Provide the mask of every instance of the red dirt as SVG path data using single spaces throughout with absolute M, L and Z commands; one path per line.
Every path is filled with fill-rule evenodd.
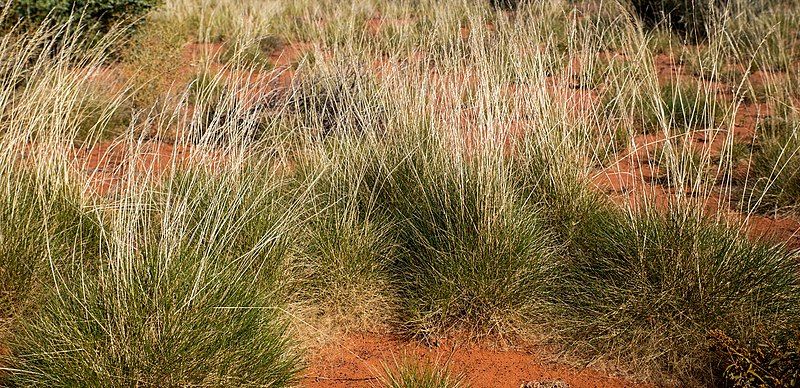
M 82 170 L 87 176 L 90 187 L 102 195 L 112 192 L 125 182 L 127 170 L 130 165 L 130 158 L 129 151 L 124 143 L 103 142 L 89 149 L 76 149 L 75 162 L 76 167 Z M 140 145 L 138 150 L 134 152 L 136 159 L 134 165 L 136 170 L 140 172 L 151 172 L 157 175 L 168 171 L 169 167 L 187 157 L 190 150 L 185 147 L 177 147 L 168 143 L 153 141 L 147 141 Z
M 560 380 L 575 388 L 604 387 L 646 387 L 647 385 L 609 376 L 604 373 L 589 369 L 577 369 L 545 362 L 534 354 L 515 350 L 496 350 L 482 345 L 457 345 L 446 343 L 434 348 L 424 346 L 420 343 L 402 340 L 388 335 L 368 334 L 354 334 L 341 341 L 324 347 L 311 357 L 306 376 L 301 385 L 308 388 L 325 387 L 370 387 L 379 385 L 386 367 L 393 368 L 404 360 L 427 361 L 441 368 L 447 368 L 455 375 L 462 373 L 471 387 L 517 388 L 528 381 Z
M 764 238 L 771 241 L 785 242 L 790 249 L 800 249 L 800 220 L 788 217 L 779 217 L 777 218 L 753 215 L 748 221 L 749 231 L 752 237 Z
M 667 204 L 676 194 L 674 189 L 661 184 L 658 178 L 663 172 L 659 166 L 651 161 L 655 151 L 665 140 L 663 135 L 638 135 L 632 139 L 637 148 L 619 151 L 620 158 L 607 167 L 598 169 L 593 180 L 595 187 L 606 194 L 617 203 L 623 205 L 640 201 L 644 197 L 657 205 Z M 786 243 L 790 249 L 800 249 L 800 219 L 788 216 L 778 218 L 753 215 L 747 217 L 737 211 L 735 203 L 720 194 L 722 187 L 715 186 L 700 205 L 711 214 L 722 212 L 732 221 L 745 223 L 747 232 L 753 238 Z M 691 136 L 692 142 L 685 144 L 698 151 L 707 151 L 711 157 L 719 156 L 728 139 L 729 133 L 735 143 L 750 144 L 754 141 L 757 124 L 771 113 L 770 105 L 764 102 L 746 101 L 738 105 L 731 133 L 721 128 L 709 128 L 703 131 L 695 131 Z M 658 54 L 653 59 L 657 73 L 662 84 L 669 81 L 691 82 L 699 79 L 695 74 L 689 74 L 684 64 L 679 63 L 668 54 Z M 713 82 L 708 85 L 718 91 L 716 97 L 729 100 L 734 97 L 731 91 L 732 86 L 717 82 Z M 755 85 L 762 85 L 777 76 L 756 71 L 748 79 Z M 721 127 L 725 127 L 727 123 L 721 123 Z
M 366 22 L 365 28 L 367 32 L 373 35 L 377 35 L 381 33 L 381 30 L 387 27 L 392 27 L 397 29 L 401 29 L 405 27 L 409 27 L 413 25 L 414 20 L 409 18 L 407 19 L 391 19 L 382 17 L 380 14 L 376 14 Z

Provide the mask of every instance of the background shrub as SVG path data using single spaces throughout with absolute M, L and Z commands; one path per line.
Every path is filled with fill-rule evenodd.
M 518 8 L 522 4 L 526 3 L 526 0 L 489 0 L 490 5 L 493 7 L 506 10 L 514 10 Z
M 651 27 L 662 25 L 666 26 L 675 33 L 691 40 L 698 40 L 706 38 L 709 31 L 708 27 L 712 20 L 713 14 L 718 6 L 723 5 L 728 0 L 631 0 L 631 4 L 634 11 L 645 24 Z
M 31 26 L 37 26 L 49 17 L 54 23 L 61 24 L 66 23 L 71 18 L 75 19 L 82 18 L 83 23 L 102 33 L 107 32 L 118 23 L 133 22 L 142 17 L 152 8 L 156 6 L 161 0 L 17 0 L 11 2 L 11 17 L 6 19 L 6 23 L 22 20 L 24 24 Z

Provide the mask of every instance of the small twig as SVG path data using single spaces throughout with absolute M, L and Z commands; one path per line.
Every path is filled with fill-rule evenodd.
M 353 378 L 339 378 L 331 377 L 319 376 L 315 376 L 313 377 L 315 381 L 323 380 L 334 381 L 363 381 L 378 380 L 378 377 Z

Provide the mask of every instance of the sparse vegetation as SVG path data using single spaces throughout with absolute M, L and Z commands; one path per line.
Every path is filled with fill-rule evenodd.
M 651 102 L 652 108 L 643 112 L 642 121 L 642 127 L 646 133 L 651 133 L 662 131 L 664 127 L 683 131 L 693 129 L 707 129 L 714 126 L 722 114 L 721 110 L 710 91 L 692 84 L 678 83 L 680 84 L 667 84 L 661 87 L 659 96 Z
M 800 200 L 800 134 L 797 121 L 790 119 L 773 118 L 763 122 L 759 127 L 760 131 L 757 141 L 757 148 L 753 155 L 752 165 L 748 177 L 751 182 L 747 182 L 746 199 L 751 207 L 764 212 L 789 212 L 796 211 Z
M 364 333 L 441 347 L 463 342 L 554 349 L 572 364 L 606 365 L 636 380 L 669 385 L 796 385 L 796 334 L 800 326 L 800 241 L 796 235 L 800 190 L 796 27 L 800 8 L 791 2 L 635 1 L 629 4 L 594 1 L 356 1 L 164 0 L 85 3 L 83 22 L 61 4 L 46 22 L 42 2 L 17 2 L 2 15 L 0 84 L 0 385 L 19 386 L 293 386 L 302 382 L 304 366 L 318 361 L 316 347 Z M 458 366 L 429 363 L 427 357 L 398 363 L 368 377 L 391 387 L 461 387 L 468 383 Z M 756 222 L 782 222 L 769 236 Z M 35 16 L 16 26 L 21 11 Z M 67 28 L 50 24 L 72 16 Z M 126 25 L 144 19 L 130 35 Z

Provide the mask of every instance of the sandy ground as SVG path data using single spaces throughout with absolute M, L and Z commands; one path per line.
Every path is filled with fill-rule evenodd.
M 436 347 L 427 347 L 417 343 L 385 335 L 369 334 L 354 334 L 321 349 L 311 357 L 309 369 L 301 384 L 305 387 L 370 387 L 379 386 L 386 367 L 390 368 L 406 360 L 424 360 L 449 370 L 454 374 L 462 374 L 472 387 L 518 388 L 526 385 L 534 387 L 536 382 L 561 382 L 576 388 L 605 387 L 613 388 L 628 387 L 648 387 L 645 385 L 615 377 L 590 369 L 576 369 L 566 366 L 543 362 L 537 355 L 514 350 L 498 350 L 482 345 L 463 345 L 443 343 Z

